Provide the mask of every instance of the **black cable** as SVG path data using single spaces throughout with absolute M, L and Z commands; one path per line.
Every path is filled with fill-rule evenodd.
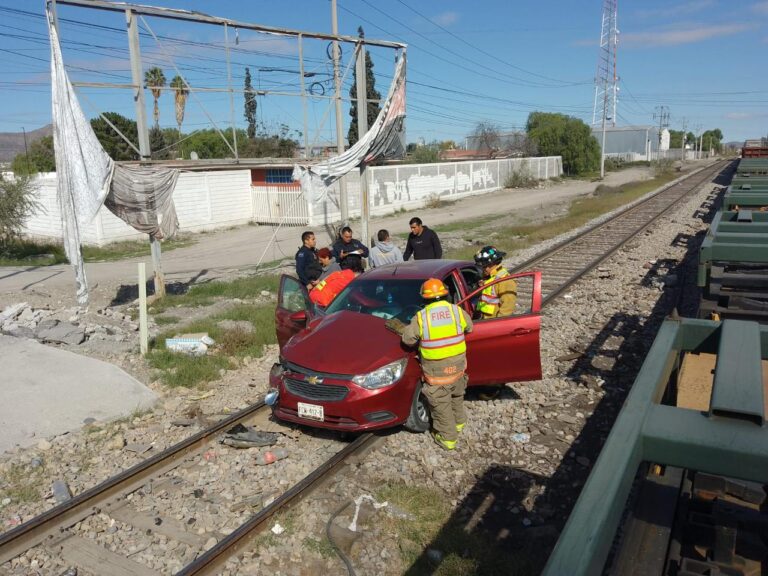
M 348 501 L 331 515 L 326 525 L 326 535 L 332 547 L 341 560 L 344 562 L 350 576 L 356 576 L 356 573 L 349 558 L 346 555 L 337 545 L 334 541 L 331 535 L 331 526 L 336 517 L 352 504 L 352 502 Z

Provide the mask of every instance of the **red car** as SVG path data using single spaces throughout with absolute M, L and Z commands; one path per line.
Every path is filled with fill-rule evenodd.
M 420 286 L 428 278 L 441 278 L 450 291 L 449 299 L 472 315 L 481 290 L 478 286 L 481 274 L 472 262 L 443 260 L 421 260 L 390 265 L 371 270 L 359 276 L 343 290 L 325 311 L 316 310 L 309 300 L 305 287 L 294 276 L 282 275 L 276 313 L 276 328 L 281 354 L 270 375 L 270 390 L 267 397 L 276 418 L 317 427 L 356 432 L 402 425 L 413 431 L 426 431 L 430 426 L 428 408 L 421 394 L 420 369 L 417 351 L 404 346 L 398 336 L 385 328 L 385 319 L 397 318 L 407 323 L 425 304 L 420 295 Z M 540 346 L 541 272 L 529 272 L 513 275 L 518 284 L 518 297 L 515 314 L 507 317 L 474 321 L 474 331 L 466 336 L 469 386 L 502 384 L 509 382 L 541 379 Z

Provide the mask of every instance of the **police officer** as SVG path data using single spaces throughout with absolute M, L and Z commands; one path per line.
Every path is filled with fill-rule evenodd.
M 449 293 L 443 282 L 438 279 L 430 278 L 424 282 L 421 288 L 421 297 L 429 303 L 414 316 L 402 335 L 402 342 L 408 346 L 414 346 L 418 341 L 424 386 L 423 391 L 431 410 L 433 425 L 432 435 L 436 443 L 448 451 L 455 448 L 459 433 L 464 427 L 466 420 L 463 400 L 468 378 L 466 374 L 466 346 L 464 334 L 472 331 L 472 321 L 465 311 L 443 299 Z
M 307 272 L 307 267 L 318 260 L 316 248 L 316 240 L 314 232 L 310 231 L 306 231 L 301 234 L 302 245 L 296 253 L 295 258 L 297 275 L 302 284 L 309 288 L 311 285 Z
M 510 278 L 492 285 L 495 280 L 509 276 L 509 272 L 503 267 L 502 261 L 506 253 L 498 250 L 492 246 L 485 246 L 475 254 L 474 261 L 482 271 L 483 279 L 480 286 L 487 286 L 482 292 L 477 305 L 477 310 L 481 315 L 481 319 L 495 318 L 501 316 L 508 316 L 514 314 L 517 295 L 517 285 L 514 279 Z

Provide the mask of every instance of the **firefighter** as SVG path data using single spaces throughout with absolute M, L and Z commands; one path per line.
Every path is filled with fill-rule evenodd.
M 422 369 L 423 393 L 431 410 L 433 431 L 432 435 L 436 443 L 447 450 L 455 450 L 458 434 L 465 427 L 466 417 L 463 401 L 468 378 L 466 374 L 466 347 L 464 334 L 472 330 L 472 321 L 465 311 L 444 299 L 449 294 L 446 286 L 438 279 L 430 278 L 421 285 L 421 296 L 427 303 L 426 307 L 417 313 L 403 331 L 402 342 L 408 346 L 414 346 L 418 342 Z
M 482 271 L 483 278 L 481 286 L 488 285 L 482 292 L 477 305 L 477 310 L 480 314 L 482 319 L 495 318 L 501 316 L 508 316 L 514 313 L 517 295 L 517 283 L 511 278 L 489 286 L 496 279 L 509 276 L 509 272 L 502 266 L 502 261 L 506 253 L 498 250 L 492 246 L 485 246 L 475 254 L 474 261 Z

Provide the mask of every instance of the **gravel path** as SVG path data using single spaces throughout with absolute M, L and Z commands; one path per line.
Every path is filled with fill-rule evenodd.
M 224 574 L 347 574 L 346 568 L 324 543 L 327 519 L 343 504 L 363 494 L 375 494 L 386 483 L 436 489 L 454 510 L 449 523 L 464 527 L 522 555 L 533 572 L 540 570 L 583 484 L 662 319 L 670 312 L 676 287 L 693 273 L 686 255 L 706 225 L 697 211 L 714 187 L 706 187 L 584 279 L 544 311 L 542 333 L 543 381 L 509 385 L 498 399 L 486 403 L 468 395 L 469 421 L 455 454 L 438 450 L 429 437 L 396 430 L 387 435 L 382 447 L 354 468 L 354 474 L 333 481 L 321 496 L 302 505 L 300 511 L 277 520 L 286 530 L 281 534 L 266 533 L 255 550 L 242 554 Z M 15 481 L 17 497 L 0 503 L 0 516 L 5 530 L 55 504 L 50 488 L 55 479 L 65 480 L 75 494 L 188 435 L 193 430 L 171 424 L 176 419 L 228 413 L 257 399 L 266 390 L 268 370 L 278 354 L 272 346 L 262 358 L 246 362 L 239 370 L 228 372 L 206 392 L 178 389 L 168 393 L 161 409 L 119 423 L 92 423 L 81 432 L 41 441 L 37 447 L 4 455 L 0 461 L 1 482 Z M 135 506 L 151 514 L 172 514 L 203 539 L 202 548 L 209 547 L 262 502 L 301 478 L 317 461 L 328 456 L 341 445 L 336 437 L 282 426 L 278 445 L 288 448 L 289 457 L 270 466 L 256 466 L 251 451 L 218 446 L 171 475 L 165 488 L 137 493 Z M 404 561 L 402 544 L 387 518 L 408 518 L 407 512 L 363 504 L 359 512 L 359 532 L 339 531 L 358 574 L 403 574 L 412 566 Z M 78 535 L 133 553 L 132 559 L 170 574 L 200 550 L 154 534 L 148 535 L 99 514 L 77 525 Z M 47 553 L 34 550 L 0 568 L 0 574 L 60 574 L 66 568 Z M 442 549 L 440 539 L 423 552 L 432 565 L 459 559 L 462 551 Z M 345 528 L 352 521 L 355 505 L 339 514 L 336 524 Z M 480 557 L 468 573 L 494 573 Z M 152 450 L 140 454 L 132 450 L 149 445 Z M 566 361 L 561 357 L 578 353 L 580 357 Z M 252 497 L 246 508 L 237 508 Z

